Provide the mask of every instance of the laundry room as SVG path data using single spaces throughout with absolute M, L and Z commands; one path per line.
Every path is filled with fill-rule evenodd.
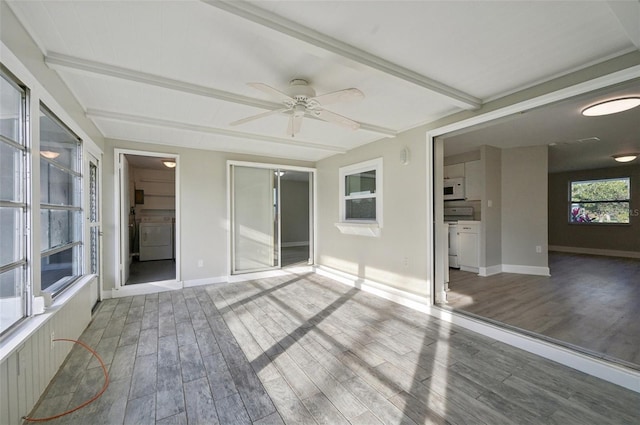
M 128 164 L 129 216 L 128 224 L 129 230 L 130 264 L 129 275 L 125 285 L 173 280 L 176 278 L 175 227 L 175 171 L 176 163 L 174 159 L 170 159 L 126 154 Z

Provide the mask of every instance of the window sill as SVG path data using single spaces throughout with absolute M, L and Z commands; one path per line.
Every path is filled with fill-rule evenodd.
M 339 222 L 334 225 L 339 229 L 341 233 L 346 234 L 362 236 L 375 237 L 380 237 L 381 229 L 378 223 L 361 223 Z

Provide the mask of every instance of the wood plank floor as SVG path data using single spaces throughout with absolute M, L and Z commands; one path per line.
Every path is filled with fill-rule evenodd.
M 311 273 L 230 284 L 214 285 L 152 295 L 107 300 L 102 303 L 81 339 L 96 348 L 108 366 L 112 384 L 98 401 L 68 416 L 49 422 L 57 424 L 349 424 L 611 424 L 636 423 L 640 417 L 640 395 L 409 309 Z M 96 393 L 102 385 L 102 372 L 96 361 L 79 349 L 74 349 L 33 413 L 34 417 L 48 416 L 74 406 Z
M 451 269 L 448 299 L 448 306 L 536 333 L 583 348 L 596 355 L 624 363 L 629 367 L 640 368 L 640 259 L 631 259 L 554 252 L 549 255 L 551 277 L 524 275 L 504 273 L 488 277 L 480 277 L 476 274 Z

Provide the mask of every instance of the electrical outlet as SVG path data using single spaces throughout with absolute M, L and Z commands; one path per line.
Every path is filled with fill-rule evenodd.
M 542 253 L 542 247 L 540 246 L 536 246 L 536 253 Z
M 199 261 L 198 259 L 197 266 L 197 267 L 202 268 L 204 265 L 204 263 L 202 259 L 200 259 Z
M 409 261 L 408 257 L 403 257 L 402 262 L 403 267 L 408 267 L 409 263 Z
M 52 330 L 50 337 L 50 345 L 52 351 L 54 348 L 54 344 L 55 334 Z

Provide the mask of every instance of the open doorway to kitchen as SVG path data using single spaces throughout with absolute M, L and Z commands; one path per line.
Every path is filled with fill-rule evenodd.
M 120 201 L 120 287 L 163 282 L 168 283 L 177 281 L 176 218 L 176 181 L 177 159 L 174 155 L 128 151 L 118 153 Z
M 230 241 L 231 262 L 230 267 L 231 274 L 238 274 L 279 269 L 288 266 L 313 264 L 314 216 L 314 170 L 309 168 L 229 161 L 229 198 L 231 228 Z
M 449 246 L 442 244 L 436 250 L 437 262 L 445 265 L 444 284 L 436 287 L 437 303 L 443 308 L 506 328 L 635 370 L 640 370 L 640 335 L 637 318 L 640 295 L 637 284 L 640 271 L 640 220 L 635 203 L 639 196 L 640 166 L 638 162 L 618 163 L 613 159 L 618 155 L 640 151 L 637 109 L 599 117 L 595 120 L 580 113 L 586 106 L 605 100 L 640 93 L 640 77 L 588 90 L 573 92 L 562 99 L 511 113 L 492 120 L 438 134 L 434 139 L 434 166 L 443 172 L 434 182 L 436 204 L 440 213 L 439 224 L 446 224 L 447 212 L 471 208 L 470 218 L 454 218 L 448 226 L 457 230 L 449 233 Z M 460 180 L 464 186 L 458 197 L 447 198 L 447 178 Z M 436 240 L 446 241 L 445 225 L 440 238 Z M 579 191 L 585 187 L 591 190 L 584 195 Z M 577 213 L 590 218 L 578 219 Z

